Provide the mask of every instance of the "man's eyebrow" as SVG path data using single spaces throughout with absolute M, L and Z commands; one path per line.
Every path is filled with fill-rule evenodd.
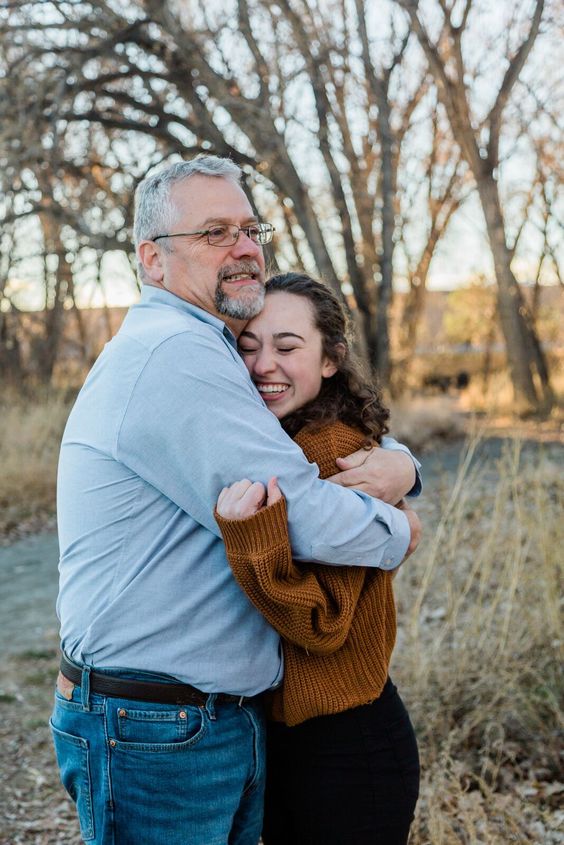
M 220 224 L 239 225 L 233 223 L 233 221 L 226 218 L 220 217 L 210 217 L 205 219 L 201 225 L 204 227 L 215 224 Z M 246 219 L 242 226 L 250 225 L 258 223 L 258 218 L 253 216 Z

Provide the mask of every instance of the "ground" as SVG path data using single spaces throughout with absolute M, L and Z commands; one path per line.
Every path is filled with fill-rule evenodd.
M 517 585 L 512 569 L 507 569 L 507 584 L 499 573 L 494 575 L 497 592 L 491 594 L 501 616 L 507 603 L 516 602 L 510 618 L 513 641 L 504 629 L 495 629 L 500 643 L 488 658 L 488 642 L 461 650 L 447 624 L 459 610 L 459 597 L 466 591 L 471 600 L 465 631 L 469 640 L 480 636 L 472 626 L 472 613 L 479 629 L 489 623 L 473 594 L 476 584 L 456 581 L 456 571 L 445 595 L 420 593 L 421 582 L 435 577 L 430 561 L 442 565 L 438 550 L 430 558 L 424 548 L 407 562 L 397 578 L 400 629 L 393 674 L 407 698 L 419 733 L 424 774 L 418 814 L 411 839 L 412 845 L 558 845 L 563 842 L 562 786 L 558 781 L 558 709 L 549 702 L 539 722 L 517 722 L 511 710 L 512 696 L 523 696 L 523 688 L 495 690 L 511 683 L 530 659 L 524 652 L 518 623 L 533 602 L 539 605 L 541 628 L 550 625 L 551 607 L 530 592 L 521 606 L 514 597 L 527 587 L 533 559 L 523 558 Z M 0 635 L 3 658 L 0 675 L 0 845 L 77 845 L 80 841 L 73 808 L 59 783 L 47 724 L 57 668 L 57 640 L 53 606 L 56 583 L 53 533 L 46 532 L 0 549 L 0 613 L 5 620 Z M 460 440 L 434 448 L 425 461 L 426 492 L 419 505 L 426 527 L 425 548 L 454 544 L 460 567 L 472 567 L 473 556 L 462 554 L 460 535 L 443 536 L 445 512 L 460 531 L 487 524 L 497 505 L 488 499 L 502 475 L 502 461 L 513 460 L 507 431 L 503 439 L 491 439 L 478 446 L 465 482 L 473 495 L 454 513 L 451 499 L 460 458 L 465 453 Z M 551 536 L 557 525 L 549 522 L 551 502 L 556 505 L 561 484 L 564 449 L 549 436 L 542 445 L 528 440 L 519 457 L 532 469 L 543 465 L 542 503 L 534 520 L 545 519 L 543 537 Z M 544 700 L 558 688 L 551 678 L 557 664 L 546 656 L 554 638 L 546 646 L 541 637 L 537 663 L 539 678 L 530 690 L 532 712 L 542 709 Z M 444 639 L 443 666 L 426 671 L 425 681 L 412 682 L 415 662 L 411 629 L 416 619 L 421 642 L 423 666 L 429 662 L 433 644 Z M 486 534 L 475 550 L 482 551 L 490 540 Z M 472 467 L 481 462 L 482 472 L 472 476 Z M 505 545 L 511 541 L 511 531 L 504 540 Z

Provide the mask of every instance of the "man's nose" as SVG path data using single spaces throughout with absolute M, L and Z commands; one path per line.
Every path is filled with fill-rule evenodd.
M 244 230 L 240 230 L 237 241 L 233 245 L 231 249 L 232 254 L 238 258 L 249 257 L 256 259 L 262 255 L 262 247 L 249 237 Z

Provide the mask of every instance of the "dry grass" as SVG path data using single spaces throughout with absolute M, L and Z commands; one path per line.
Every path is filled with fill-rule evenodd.
M 391 432 L 399 441 L 408 444 L 416 455 L 431 450 L 442 442 L 461 438 L 465 435 L 466 421 L 458 407 L 458 397 L 442 395 L 440 396 L 414 396 L 396 401 L 391 404 Z
M 509 442 L 500 461 L 481 463 L 472 459 L 481 444 L 470 442 L 455 483 L 447 477 L 433 485 L 418 506 L 427 527 L 422 548 L 404 566 L 396 582 L 399 611 L 399 637 L 391 672 L 410 710 L 418 734 L 422 763 L 422 789 L 410 845 L 557 845 L 564 841 L 564 814 L 558 807 L 562 717 L 560 604 L 564 523 L 561 517 L 564 488 L 562 448 L 547 443 L 525 454 L 517 441 Z M 4 661 L 0 695 L 0 737 L 7 751 L 0 766 L 0 816 L 7 819 L 0 828 L 0 843 L 77 844 L 75 819 L 57 779 L 46 723 L 52 691 L 56 649 L 50 653 Z M 0 507 L 14 519 L 52 508 L 58 442 L 70 404 L 62 396 L 54 396 L 37 408 L 23 401 L 3 410 L 4 434 L 0 450 L 3 471 L 0 483 Z M 449 414 L 450 401 L 438 400 L 425 430 L 421 416 L 410 430 L 426 439 Z M 7 518 L 0 509 L 0 523 L 6 525 Z
M 431 504 L 427 520 L 437 519 L 435 533 L 415 559 L 407 562 L 397 582 L 402 636 L 396 651 L 393 673 L 407 699 L 420 741 L 423 763 L 422 793 L 411 841 L 412 845 L 492 845 L 560 843 L 564 814 L 557 815 L 557 802 L 563 788 L 557 781 L 562 747 L 558 742 L 563 727 L 561 674 L 560 585 L 564 542 L 562 466 L 547 458 L 524 461 L 517 442 L 509 444 L 498 466 L 468 467 L 476 444 L 471 444 L 454 486 Z
M 55 511 L 55 486 L 59 446 L 63 430 L 72 402 L 67 391 L 37 393 L 32 398 L 10 393 L 4 395 L 0 401 L 0 413 L 2 417 L 2 436 L 0 444 L 0 536 L 13 536 L 19 532 L 39 528 Z
M 472 378 L 469 385 L 460 395 L 460 404 L 461 410 L 473 413 L 486 414 L 490 417 L 504 417 L 510 419 L 514 418 L 514 394 L 508 371 L 500 368 L 491 374 L 486 387 L 481 376 L 477 375 Z M 562 424 L 564 413 L 564 360 L 555 355 L 551 360 L 550 365 L 551 385 L 556 398 L 554 406 L 549 417 L 553 422 Z

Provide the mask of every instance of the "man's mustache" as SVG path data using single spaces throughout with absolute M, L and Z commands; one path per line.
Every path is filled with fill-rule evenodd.
M 255 261 L 242 261 L 235 264 L 228 265 L 221 268 L 218 273 L 218 280 L 220 283 L 230 276 L 237 274 L 244 274 L 256 277 L 256 281 L 259 282 L 262 280 L 262 276 L 260 266 Z

